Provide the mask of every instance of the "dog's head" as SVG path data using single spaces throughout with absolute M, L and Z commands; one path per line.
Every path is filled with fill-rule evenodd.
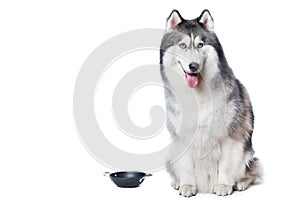
M 204 10 L 198 18 L 191 20 L 184 19 L 177 10 L 173 10 L 168 18 L 167 17 L 166 31 L 161 44 L 161 58 L 160 62 L 165 66 L 173 67 L 185 76 L 188 86 L 193 88 L 198 85 L 200 74 L 204 69 L 207 62 L 213 63 L 218 61 L 217 49 L 221 47 L 214 31 L 214 24 L 212 16 L 208 10 Z

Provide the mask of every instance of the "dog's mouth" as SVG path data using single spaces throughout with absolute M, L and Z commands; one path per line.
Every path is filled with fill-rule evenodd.
M 181 62 L 179 60 L 178 62 L 182 69 L 185 75 L 187 83 L 189 87 L 194 88 L 198 85 L 199 81 L 199 74 L 197 73 L 190 73 L 186 72 L 182 66 Z
M 185 73 L 186 78 L 188 86 L 192 88 L 194 88 L 198 85 L 199 81 L 198 74 L 194 73 L 190 74 L 189 73 Z

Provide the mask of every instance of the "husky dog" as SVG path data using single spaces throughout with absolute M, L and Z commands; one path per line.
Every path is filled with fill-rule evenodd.
M 167 115 L 167 128 L 171 135 L 170 153 L 167 162 L 167 169 L 171 176 L 172 185 L 182 196 L 189 197 L 198 193 L 214 193 L 221 196 L 230 195 L 234 190 L 243 191 L 262 177 L 260 162 L 255 158 L 251 140 L 254 126 L 254 117 L 251 103 L 246 89 L 235 76 L 228 64 L 221 45 L 214 31 L 214 23 L 209 11 L 205 9 L 198 18 L 191 20 L 184 20 L 177 10 L 173 10 L 167 20 L 166 29 L 161 43 L 160 56 L 160 69 L 165 88 L 165 92 Z M 175 71 L 177 75 L 172 74 L 171 71 Z

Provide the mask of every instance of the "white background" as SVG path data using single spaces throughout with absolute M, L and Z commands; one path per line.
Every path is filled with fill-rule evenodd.
M 297 1 L 204 1 L 114 1 L 48 1 L 13 1 L 0 2 L 0 157 L 0 198 L 152 198 L 156 197 L 173 198 L 180 198 L 177 192 L 170 188 L 168 175 L 163 171 L 155 173 L 153 177 L 146 179 L 142 186 L 136 189 L 118 189 L 108 178 L 102 176 L 103 171 L 110 171 L 90 156 L 81 143 L 76 131 L 72 113 L 72 96 L 76 77 L 86 57 L 100 44 L 113 36 L 126 31 L 141 28 L 164 28 L 166 18 L 173 8 L 179 9 L 184 18 L 196 18 L 205 7 L 210 10 L 215 20 L 215 29 L 222 43 L 229 62 L 238 77 L 246 86 L 251 96 L 256 117 L 255 129 L 253 140 L 257 155 L 261 160 L 265 169 L 265 180 L 263 184 L 255 186 L 245 192 L 235 193 L 229 197 L 250 198 L 258 197 L 293 196 L 298 195 L 299 177 L 299 152 L 300 148 L 299 135 L 299 69 L 299 20 L 300 16 Z M 218 198 L 213 195 L 197 195 L 196 198 Z M 158 55 L 152 59 L 158 63 Z

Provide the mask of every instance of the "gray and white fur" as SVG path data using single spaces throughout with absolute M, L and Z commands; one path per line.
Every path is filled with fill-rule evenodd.
M 243 191 L 262 177 L 260 162 L 254 156 L 254 151 L 252 145 L 252 136 L 254 125 L 254 117 L 251 103 L 246 89 L 235 76 L 228 64 L 221 45 L 214 31 L 214 23 L 209 11 L 205 9 L 198 18 L 191 20 L 184 20 L 177 10 L 173 10 L 167 20 L 166 30 L 161 43 L 160 58 L 161 74 L 165 87 L 165 93 L 167 113 L 167 128 L 171 135 L 171 148 L 167 163 L 167 169 L 171 176 L 172 185 L 182 196 L 189 197 L 198 193 L 213 193 L 223 196 L 231 194 L 234 190 Z M 179 81 L 167 71 L 174 70 L 183 81 Z

